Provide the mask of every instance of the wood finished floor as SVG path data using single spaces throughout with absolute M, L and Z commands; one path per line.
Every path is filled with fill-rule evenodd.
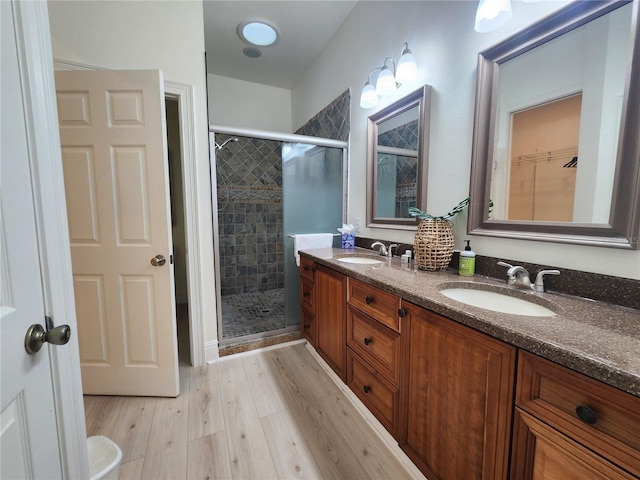
M 176 399 L 157 398 L 85 396 L 85 409 L 88 435 L 104 435 L 115 441 L 124 450 L 119 479 L 305 479 L 387 479 L 424 478 L 391 451 L 400 449 L 386 445 L 303 343 L 223 358 L 213 365 L 181 368 L 181 395 Z

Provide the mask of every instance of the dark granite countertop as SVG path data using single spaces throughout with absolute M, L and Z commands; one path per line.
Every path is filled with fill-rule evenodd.
M 479 276 L 461 277 L 453 270 L 430 272 L 402 266 L 399 258 L 390 259 L 372 254 L 371 250 L 357 248 L 353 250 L 320 249 L 301 252 L 317 262 L 468 326 L 634 395 L 640 397 L 640 310 L 616 306 L 583 298 L 547 292 L 543 293 L 508 286 L 492 278 Z M 467 282 L 526 299 L 532 302 L 551 307 L 558 314 L 550 317 L 536 317 L 501 313 L 467 305 L 444 296 L 439 290 L 444 283 Z M 384 264 L 376 266 L 339 262 L 337 258 L 355 255 L 380 259 Z

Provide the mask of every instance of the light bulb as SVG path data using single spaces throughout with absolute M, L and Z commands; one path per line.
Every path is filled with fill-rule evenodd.
M 412 81 L 416 79 L 418 75 L 417 65 L 414 56 L 408 48 L 405 48 L 402 53 L 401 57 L 399 60 L 396 72 L 395 78 L 396 82 L 401 84 Z
M 395 92 L 396 88 L 396 82 L 393 74 L 386 65 L 385 65 L 380 72 L 377 79 L 376 84 L 376 93 L 380 96 L 390 95 Z
M 378 105 L 378 96 L 375 89 L 371 83 L 367 81 L 362 91 L 360 100 L 360 104 L 361 108 L 372 108 Z
M 475 25 L 475 30 L 480 33 L 486 33 L 497 29 L 508 23 L 512 16 L 512 13 L 510 0 L 480 0 L 476 14 Z

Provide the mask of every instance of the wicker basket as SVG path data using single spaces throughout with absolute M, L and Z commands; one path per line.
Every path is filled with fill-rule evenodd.
M 452 257 L 454 249 L 454 241 L 453 224 L 449 220 L 439 219 L 424 219 L 420 223 L 416 232 L 414 240 L 414 256 L 419 269 L 431 271 L 443 270 L 447 268 Z

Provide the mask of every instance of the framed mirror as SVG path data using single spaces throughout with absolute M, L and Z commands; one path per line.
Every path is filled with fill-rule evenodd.
M 472 161 L 468 231 L 472 234 L 634 249 L 639 249 L 640 215 L 640 36 L 638 30 L 639 2 L 609 1 L 576 1 L 537 23 L 479 54 Z M 495 206 L 489 209 L 490 198 Z
M 429 112 L 431 87 L 426 85 L 373 115 L 368 118 L 367 143 L 367 226 L 403 229 L 416 229 L 419 221 L 408 213 L 409 207 L 416 207 L 426 211 L 429 125 Z

